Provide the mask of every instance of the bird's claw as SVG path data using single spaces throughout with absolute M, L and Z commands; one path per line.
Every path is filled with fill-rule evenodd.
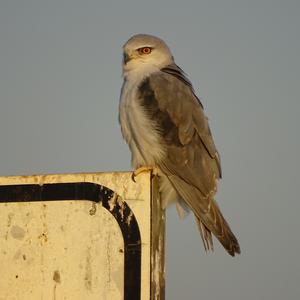
M 141 173 L 150 171 L 151 173 L 151 175 L 152 177 L 153 167 L 145 166 L 146 167 L 141 167 L 137 169 L 132 172 L 131 177 L 132 181 L 136 183 L 135 177 L 136 177 L 141 174 Z

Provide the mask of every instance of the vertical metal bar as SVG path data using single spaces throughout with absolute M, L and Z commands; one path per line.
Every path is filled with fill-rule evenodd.
M 162 208 L 160 198 L 158 187 L 158 177 L 153 175 L 151 182 L 151 295 L 150 300 L 165 300 L 165 212 Z

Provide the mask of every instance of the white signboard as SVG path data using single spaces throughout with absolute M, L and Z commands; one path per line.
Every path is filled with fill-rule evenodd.
M 0 177 L 0 266 L 1 270 L 0 289 L 0 300 L 31 300 L 88 299 L 111 300 L 164 299 L 163 257 L 164 243 L 164 215 L 160 209 L 155 184 L 150 173 L 143 173 L 136 178 L 136 183 L 131 180 L 131 173 L 94 173 L 92 174 L 76 174 L 32 176 Z M 154 225 L 160 224 L 158 229 Z

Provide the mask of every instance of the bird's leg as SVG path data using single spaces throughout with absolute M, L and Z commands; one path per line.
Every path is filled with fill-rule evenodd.
M 151 173 L 151 178 L 155 169 L 153 166 L 143 166 L 141 167 L 140 167 L 133 171 L 131 177 L 132 181 L 136 182 L 135 177 L 136 177 L 141 174 L 141 173 L 150 171 Z

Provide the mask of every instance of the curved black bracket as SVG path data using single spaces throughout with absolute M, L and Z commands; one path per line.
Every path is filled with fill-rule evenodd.
M 138 223 L 132 211 L 126 203 L 117 201 L 111 207 L 109 201 L 116 195 L 113 191 L 104 186 L 98 184 L 86 182 L 77 182 L 75 183 L 58 183 L 38 185 L 39 184 L 9 185 L 0 185 L 0 203 L 21 202 L 55 201 L 60 200 L 89 200 L 97 203 L 101 202 L 103 207 L 111 213 L 117 221 L 122 233 L 124 241 L 124 300 L 139 300 L 141 289 L 141 238 Z

